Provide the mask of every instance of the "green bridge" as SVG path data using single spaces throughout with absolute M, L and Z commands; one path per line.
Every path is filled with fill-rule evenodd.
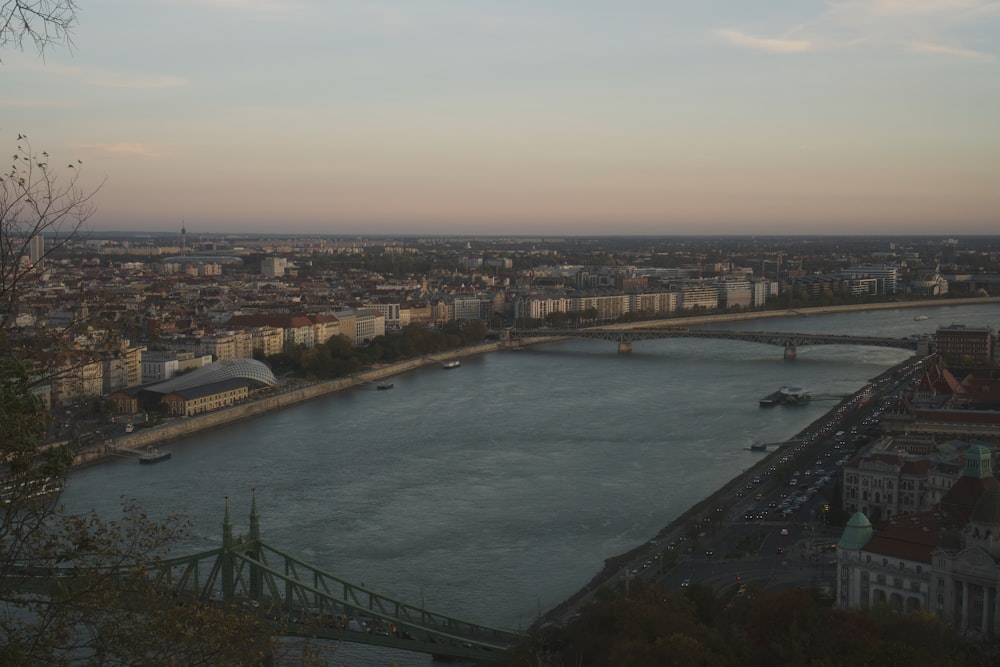
M 319 638 L 360 643 L 429 654 L 437 657 L 492 662 L 502 659 L 506 651 L 524 639 L 524 633 L 489 627 L 431 611 L 377 593 L 334 576 L 264 542 L 260 537 L 259 516 L 255 494 L 251 506 L 249 533 L 234 538 L 227 497 L 221 547 L 195 554 L 162 560 L 149 566 L 149 573 L 157 585 L 180 595 L 193 596 L 208 603 L 230 604 L 246 613 L 256 613 L 273 622 L 276 634 Z

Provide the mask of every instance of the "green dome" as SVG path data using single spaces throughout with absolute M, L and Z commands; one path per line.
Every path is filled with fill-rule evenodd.
M 847 523 L 845 530 L 840 540 L 837 545 L 839 549 L 854 550 L 860 549 L 866 545 L 873 535 L 873 528 L 868 518 L 861 512 L 856 512 Z
M 992 477 L 992 459 L 990 450 L 980 445 L 975 445 L 968 448 L 965 454 L 965 463 L 963 475 L 967 477 L 980 478 Z

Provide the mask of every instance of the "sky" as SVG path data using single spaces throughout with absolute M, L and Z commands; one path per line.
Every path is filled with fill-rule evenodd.
M 0 148 L 13 154 L 20 133 L 55 163 L 82 161 L 84 180 L 98 191 L 91 229 L 104 230 L 350 234 L 885 234 L 1000 234 L 1000 0 L 79 0 L 72 48 L 0 50 Z

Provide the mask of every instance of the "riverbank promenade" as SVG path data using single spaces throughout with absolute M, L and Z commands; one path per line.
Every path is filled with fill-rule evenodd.
M 236 405 L 192 417 L 174 418 L 152 427 L 136 429 L 133 433 L 120 435 L 111 442 L 97 443 L 76 453 L 74 465 L 90 465 L 116 456 L 137 455 L 151 448 L 207 430 L 221 427 L 295 405 L 340 391 L 379 382 L 398 374 L 442 365 L 447 361 L 496 351 L 501 348 L 495 341 L 375 367 L 349 377 L 317 382 L 290 384 L 277 392 Z M 951 305 L 969 305 L 1000 302 L 1000 297 L 980 297 L 963 299 L 906 301 L 788 310 L 775 310 L 679 317 L 613 326 L 623 330 L 641 330 L 645 328 L 661 328 L 768 319 L 780 317 L 805 317 L 827 314 L 902 308 L 924 308 Z M 530 345 L 553 341 L 552 336 L 519 338 L 518 345 Z

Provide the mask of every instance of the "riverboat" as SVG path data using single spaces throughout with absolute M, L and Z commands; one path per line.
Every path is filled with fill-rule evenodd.
M 384 383 L 380 383 L 376 386 L 377 390 L 389 390 L 393 388 L 394 384 L 395 383 L 387 382 L 382 382 Z
M 139 456 L 139 464 L 152 464 L 167 460 L 171 458 L 171 452 L 151 448 Z
M 780 403 L 780 392 L 775 391 L 760 399 L 759 403 L 760 407 L 772 407 Z
M 812 396 L 800 387 L 784 386 L 760 399 L 759 403 L 760 407 L 772 407 L 779 404 L 790 405 L 802 405 L 808 403 Z
M 809 402 L 811 398 L 810 394 L 801 387 L 784 386 L 779 389 L 781 403 L 787 405 L 803 405 Z
M 458 360 L 451 360 L 443 363 L 442 367 L 445 369 L 453 369 L 459 367 L 462 363 Z
M 751 451 L 759 452 L 763 452 L 767 451 L 767 443 L 757 443 L 751 445 L 750 448 Z
M 924 321 L 930 318 L 926 315 L 918 315 L 913 318 L 915 322 L 916 321 Z

